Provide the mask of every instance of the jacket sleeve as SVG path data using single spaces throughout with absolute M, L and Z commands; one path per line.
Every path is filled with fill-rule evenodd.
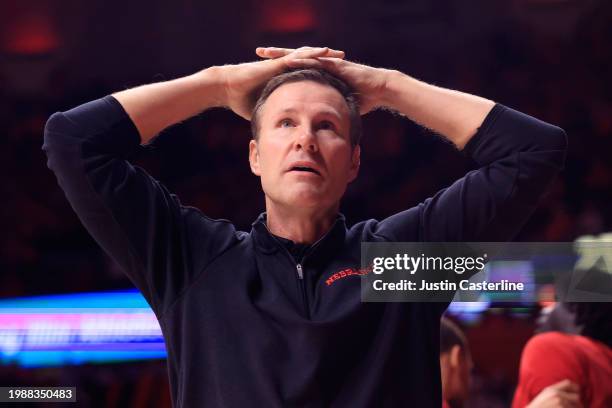
M 237 240 L 237 234 L 232 224 L 223 220 L 211 220 L 194 208 L 181 205 L 177 197 L 142 169 L 129 163 L 127 159 L 140 146 L 140 136 L 135 126 L 119 102 L 112 95 L 79 106 L 66 112 L 58 112 L 50 117 L 45 127 L 43 149 L 47 155 L 47 165 L 55 174 L 59 184 L 82 223 L 97 242 L 121 267 L 160 317 L 188 286 L 196 275 Z
M 503 242 L 513 239 L 533 212 L 540 198 L 548 189 L 558 172 L 563 168 L 567 149 L 567 136 L 562 129 L 497 103 L 465 147 L 464 152 L 473 158 L 479 167 L 415 207 L 394 215 L 380 222 L 377 227 L 377 234 L 391 241 L 416 241 L 435 242 Z

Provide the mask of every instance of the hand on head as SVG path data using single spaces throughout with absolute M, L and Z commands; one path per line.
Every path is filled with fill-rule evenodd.
M 283 61 L 287 67 L 296 68 L 313 68 L 324 69 L 348 83 L 359 96 L 360 106 L 360 113 L 363 115 L 376 108 L 385 105 L 385 95 L 389 75 L 393 71 L 385 69 L 372 67 L 345 60 L 345 52 L 326 48 L 327 53 L 309 53 L 303 50 L 309 46 L 297 49 L 266 47 L 257 47 L 256 54 L 261 57 L 271 59 L 287 59 Z
M 268 80 L 288 69 L 299 67 L 309 67 L 319 57 L 325 57 L 342 58 L 345 54 L 341 51 L 333 50 L 326 47 L 302 47 L 295 50 L 291 50 L 279 48 L 257 48 L 256 53 L 265 59 L 260 61 L 231 65 L 227 65 L 216 67 L 222 78 L 223 89 L 221 93 L 223 97 L 222 105 L 226 106 L 245 119 L 250 120 L 256 91 L 263 87 Z
M 358 95 L 360 103 L 360 113 L 364 114 L 379 106 L 383 106 L 388 76 L 392 71 L 368 66 L 344 60 L 345 52 L 325 47 L 303 47 L 296 49 L 269 47 L 258 47 L 255 51 L 258 56 L 265 59 L 260 61 L 216 67 L 223 79 L 223 100 L 221 104 L 226 106 L 245 119 L 250 120 L 256 91 L 262 88 L 268 80 L 288 69 L 297 68 L 313 68 L 324 69 L 348 83 Z

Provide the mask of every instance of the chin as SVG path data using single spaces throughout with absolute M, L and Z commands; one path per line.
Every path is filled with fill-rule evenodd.
M 324 193 L 312 191 L 297 191 L 299 192 L 294 192 L 285 200 L 284 201 L 289 205 L 293 207 L 300 208 L 320 208 L 328 206 L 330 203 L 329 197 L 324 194 Z
M 313 209 L 322 208 L 327 206 L 327 202 L 325 201 L 314 199 L 308 199 L 304 198 L 302 199 L 293 199 L 288 201 L 288 205 L 295 208 L 309 209 Z

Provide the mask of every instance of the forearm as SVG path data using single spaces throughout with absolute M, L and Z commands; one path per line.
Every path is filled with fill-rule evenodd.
M 146 144 L 161 131 L 167 127 L 191 117 L 209 108 L 223 106 L 223 89 L 217 69 L 212 67 L 191 75 L 174 80 L 146 85 L 118 92 L 113 94 L 126 111 L 136 126 L 140 134 L 142 144 Z
M 495 104 L 493 101 L 477 96 L 428 84 L 411 77 L 398 71 L 390 71 L 387 79 L 383 100 L 385 106 L 401 113 L 417 123 L 442 135 L 448 139 L 461 150 L 475 133 Z

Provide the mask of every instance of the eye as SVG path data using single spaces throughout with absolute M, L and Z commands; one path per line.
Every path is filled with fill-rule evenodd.
M 279 124 L 280 127 L 284 127 L 293 126 L 293 121 L 291 119 L 285 118 L 280 121 Z
M 335 130 L 335 126 L 332 122 L 325 120 L 319 123 L 319 129 L 328 130 Z

